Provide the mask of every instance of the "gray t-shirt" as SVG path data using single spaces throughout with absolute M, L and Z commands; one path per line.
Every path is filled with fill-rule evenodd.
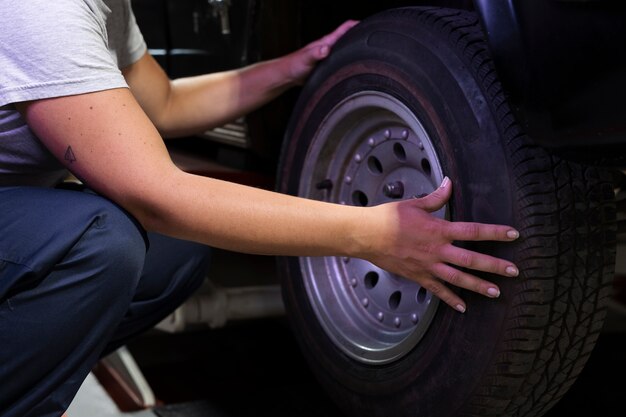
M 86 93 L 128 86 L 119 70 L 138 60 L 146 51 L 146 45 L 137 25 L 128 0 L 0 0 L 0 186 L 15 185 L 29 185 L 52 186 L 67 174 L 63 167 L 48 151 L 28 127 L 22 117 L 15 109 L 13 103 L 24 101 Z

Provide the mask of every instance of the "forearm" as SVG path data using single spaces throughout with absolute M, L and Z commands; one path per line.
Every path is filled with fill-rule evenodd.
M 142 196 L 140 209 L 130 207 L 147 229 L 182 238 L 201 242 L 216 247 L 241 252 L 272 255 L 313 256 L 336 255 L 355 256 L 359 250 L 354 238 L 360 217 L 365 209 L 321 202 L 276 193 L 255 188 L 208 178 L 180 173 L 172 177 L 167 175 L 172 184 L 161 184 L 161 191 L 153 196 Z M 166 189 L 169 195 L 163 195 Z
M 278 59 L 252 65 L 241 69 L 178 79 L 171 81 L 169 94 L 161 116 L 155 123 L 164 137 L 175 137 L 199 133 L 233 120 L 247 114 L 274 99 L 293 85 L 288 73 L 287 65 Z
M 172 81 L 154 59 L 148 54 L 122 71 L 135 97 L 163 137 L 185 136 L 199 133 L 233 120 L 250 112 L 272 100 L 292 86 L 302 84 L 319 61 L 326 58 L 335 42 L 347 31 L 358 22 L 347 21 L 331 33 L 289 54 L 276 59 L 261 62 L 241 69 L 179 79 Z
M 347 250 L 355 252 L 351 239 L 354 220 L 361 209 L 303 199 L 187 173 L 181 170 L 173 164 L 161 139 L 127 89 L 114 89 L 95 93 L 57 98 L 22 104 L 18 106 L 31 127 L 53 154 L 94 190 L 120 205 L 133 215 L 148 229 L 222 248 L 255 253 L 303 255 L 345 254 Z M 75 157 L 69 160 L 64 157 L 70 147 Z

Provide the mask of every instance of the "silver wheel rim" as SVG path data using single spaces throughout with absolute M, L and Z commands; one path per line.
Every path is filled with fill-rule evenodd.
M 422 196 L 433 191 L 443 179 L 442 167 L 429 137 L 419 120 L 404 104 L 390 95 L 374 91 L 363 91 L 348 97 L 334 107 L 322 122 L 311 143 L 305 161 L 299 186 L 299 196 L 343 204 L 369 206 L 391 201 Z M 358 361 L 369 364 L 383 364 L 392 362 L 404 356 L 416 346 L 429 328 L 439 300 L 415 282 L 396 276 L 362 259 L 330 257 L 308 258 L 302 257 L 300 264 L 308 297 L 320 323 L 335 345 L 346 354 Z M 434 214 L 441 218 L 445 217 L 445 207 Z

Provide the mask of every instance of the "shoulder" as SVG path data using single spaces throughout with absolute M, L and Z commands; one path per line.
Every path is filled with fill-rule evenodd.
M 39 0 L 17 1 L 2 0 L 6 4 L 11 3 L 11 7 L 3 7 L 0 16 L 0 67 L 4 69 L 0 74 L 0 105 L 12 102 L 29 100 L 67 94 L 81 93 L 103 88 L 122 86 L 121 75 L 109 52 L 106 29 L 106 20 L 111 11 L 103 0 Z
M 29 0 L 27 1 L 11 2 L 11 6 L 3 8 L 0 14 L 0 39 L 11 43 L 16 48 L 23 48 L 27 45 L 29 54 L 45 52 L 49 48 L 58 45 L 68 46 L 68 44 L 97 39 L 103 40 L 106 33 L 105 25 L 108 8 L 101 0 L 56 0 L 52 2 L 44 0 Z

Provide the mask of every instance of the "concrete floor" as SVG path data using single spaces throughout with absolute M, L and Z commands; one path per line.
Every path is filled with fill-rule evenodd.
M 157 416 L 151 410 L 144 410 L 136 412 L 128 413 L 121 412 L 117 406 L 93 374 L 90 374 L 85 381 L 82 386 L 67 412 L 67 417 L 118 417 L 122 416 L 145 417 L 152 417 Z

